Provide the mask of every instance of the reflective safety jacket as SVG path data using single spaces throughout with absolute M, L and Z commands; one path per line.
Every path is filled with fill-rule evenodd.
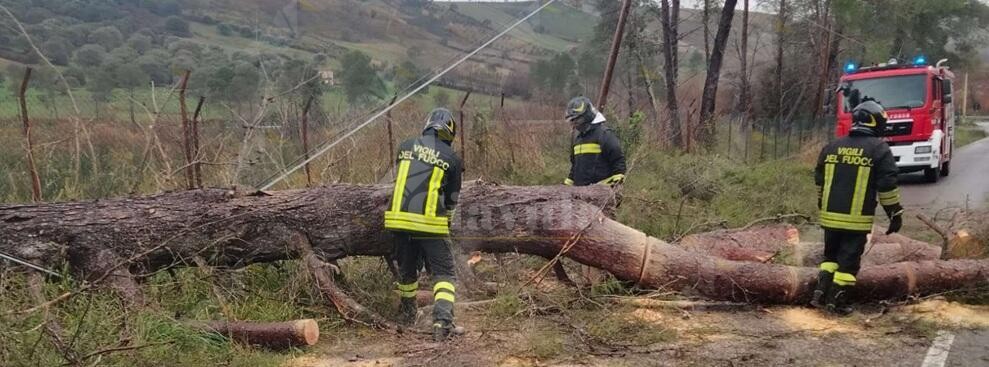
M 584 186 L 598 183 L 611 184 L 616 183 L 622 180 L 626 171 L 626 164 L 620 141 L 614 133 L 602 123 L 595 123 L 586 131 L 577 135 L 572 144 L 571 163 L 570 173 L 564 183 L 568 185 Z
M 860 135 L 850 135 L 830 143 L 821 151 L 815 170 L 815 181 L 820 189 L 819 204 L 821 226 L 826 229 L 865 233 L 871 231 L 877 202 L 884 206 L 899 204 L 900 198 L 896 177 L 898 170 L 893 156 L 887 143 L 876 137 Z
M 450 218 L 457 204 L 462 182 L 462 162 L 449 145 L 437 139 L 435 135 L 426 135 L 404 141 L 399 147 L 397 159 L 397 176 L 390 206 L 384 216 L 384 227 L 389 230 L 436 235 L 448 235 Z

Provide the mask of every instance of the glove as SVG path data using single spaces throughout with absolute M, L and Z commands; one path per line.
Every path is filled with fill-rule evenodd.
M 886 213 L 890 220 L 890 225 L 886 233 L 887 235 L 898 232 L 902 226 L 902 215 L 905 209 L 899 204 L 894 204 L 883 207 Z
M 616 174 L 603 180 L 598 183 L 611 186 L 615 186 L 624 182 L 625 176 L 624 174 Z

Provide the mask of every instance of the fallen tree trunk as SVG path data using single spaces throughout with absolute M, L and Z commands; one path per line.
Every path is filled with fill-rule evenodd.
M 824 260 L 824 243 L 801 242 L 798 229 L 791 225 L 769 225 L 740 230 L 730 229 L 689 235 L 683 238 L 679 244 L 684 249 L 730 260 L 758 262 L 773 262 L 799 266 L 816 266 Z M 898 234 L 884 235 L 881 230 L 873 233 L 862 257 L 862 264 L 866 266 L 939 259 L 941 254 L 939 247 Z
M 204 331 L 217 333 L 228 337 L 243 344 L 260 346 L 273 349 L 284 349 L 294 347 L 302 347 L 315 345 L 319 338 L 319 330 L 318 323 L 312 319 L 304 319 L 282 322 L 244 322 L 222 321 L 190 322 L 186 324 L 190 327 Z
M 768 225 L 738 230 L 733 229 L 721 230 L 689 235 L 682 238 L 677 244 L 683 248 L 690 251 L 708 254 L 730 260 L 764 262 L 770 261 L 779 254 L 791 247 L 800 243 L 799 229 L 791 225 Z
M 301 250 L 308 244 L 315 256 L 327 261 L 352 256 L 384 256 L 391 251 L 391 236 L 382 229 L 382 216 L 392 189 L 389 185 L 333 185 L 318 188 L 246 195 L 226 190 L 210 189 L 169 193 L 148 197 L 73 203 L 0 206 L 0 251 L 52 267 L 65 261 L 76 271 L 98 277 L 111 270 L 138 275 L 173 266 L 183 266 L 196 254 L 211 265 L 236 266 L 302 257 Z M 816 278 L 815 268 L 732 261 L 684 250 L 609 219 L 613 194 L 607 187 L 521 187 L 469 182 L 464 188 L 454 230 L 457 244 L 468 250 L 491 252 L 517 252 L 553 258 L 570 243 L 574 243 L 564 255 L 580 263 L 607 270 L 618 278 L 638 283 L 642 287 L 685 291 L 711 299 L 771 303 L 805 302 Z M 859 276 L 859 299 L 882 299 L 982 285 L 989 282 L 989 259 L 899 263 L 865 268 Z M 104 256 L 89 256 L 102 250 Z

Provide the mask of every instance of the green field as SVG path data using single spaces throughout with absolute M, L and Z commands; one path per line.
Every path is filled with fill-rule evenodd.
M 577 11 L 564 5 L 552 5 L 533 19 L 510 32 L 510 36 L 552 51 L 559 52 L 568 51 L 578 40 L 590 37 L 593 31 L 593 25 L 597 21 L 591 15 Z M 480 21 L 488 20 L 494 29 L 502 29 L 515 22 L 519 17 L 515 12 L 528 11 L 528 7 L 523 5 L 478 3 L 458 3 L 458 12 Z M 543 25 L 544 33 L 536 33 L 536 25 Z

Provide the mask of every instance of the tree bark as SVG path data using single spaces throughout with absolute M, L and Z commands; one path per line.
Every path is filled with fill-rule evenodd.
M 214 332 L 228 337 L 243 344 L 256 345 L 273 349 L 284 349 L 294 347 L 302 347 L 315 345 L 319 338 L 319 330 L 318 323 L 312 319 L 304 319 L 281 322 L 207 321 L 203 322 L 192 322 L 186 323 L 189 327 L 208 332 Z
M 717 92 L 724 52 L 731 27 L 735 8 L 737 0 L 726 0 L 723 8 L 711 54 L 702 95 L 699 124 L 700 122 L 701 140 L 707 145 L 711 145 L 714 140 L 714 121 L 713 121 L 716 104 Z
M 126 273 L 143 273 L 168 267 L 186 265 L 184 260 L 200 255 L 212 266 L 244 266 L 252 263 L 303 258 L 302 242 L 310 248 L 312 255 L 326 262 L 350 256 L 383 256 L 391 251 L 392 238 L 382 227 L 382 217 L 393 188 L 389 185 L 350 185 L 340 184 L 309 189 L 246 194 L 235 191 L 216 189 L 175 192 L 145 197 L 70 203 L 0 206 L 0 251 L 47 267 L 67 262 L 75 271 L 92 277 L 116 270 Z M 673 246 L 609 219 L 613 208 L 613 192 L 604 186 L 572 187 L 521 187 L 472 182 L 465 184 L 454 228 L 455 243 L 465 249 L 496 253 L 515 252 L 553 258 L 561 253 L 577 262 L 607 270 L 622 280 L 634 282 L 645 288 L 676 290 L 717 300 L 769 303 L 793 303 L 807 300 L 816 280 L 816 268 L 725 260 Z M 989 284 L 989 260 L 954 260 L 897 263 L 863 268 L 854 295 L 861 299 L 887 299 Z M 85 256 L 102 251 L 113 256 Z

